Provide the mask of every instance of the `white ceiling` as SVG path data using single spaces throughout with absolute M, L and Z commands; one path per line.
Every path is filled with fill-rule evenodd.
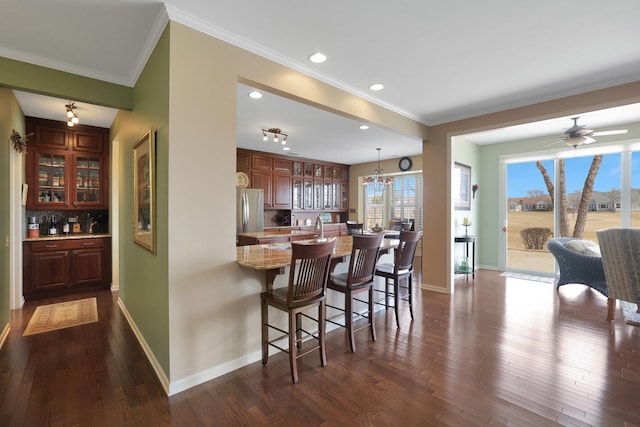
M 441 123 L 640 80 L 640 3 L 636 0 L 540 0 L 532 2 L 462 0 L 446 2 L 401 0 L 394 2 L 378 0 L 306 2 L 246 0 L 233 2 L 218 0 L 168 0 L 161 4 L 154 0 L 3 0 L 0 16 L 0 52 L 2 56 L 130 86 L 134 84 L 168 17 L 305 73 L 429 125 Z M 303 120 L 304 106 L 264 98 L 260 101 L 282 104 L 282 111 L 267 118 L 257 107 L 251 117 L 244 117 L 244 88 L 240 88 L 239 135 L 251 133 L 242 125 L 280 127 L 291 132 L 292 150 L 303 156 L 322 158 L 292 146 L 321 135 L 324 156 L 338 156 L 330 160 L 357 163 L 375 159 L 377 146 L 383 147 L 383 157 L 420 153 L 421 145 L 396 135 L 387 145 L 375 140 L 378 130 L 366 134 L 364 141 L 336 131 L 350 122 L 318 110 Z M 606 127 L 615 123 L 582 113 L 586 126 Z M 566 118 L 544 130 L 549 135 L 560 134 L 572 123 Z M 329 57 L 324 64 L 310 64 L 307 56 L 318 49 Z M 369 92 L 368 85 L 378 81 L 386 86 L 381 92 Z M 88 124 L 90 107 L 82 105 L 81 120 Z M 482 143 L 491 142 L 492 134 L 474 135 Z M 252 145 L 255 141 L 243 141 L 240 135 L 238 145 Z M 311 123 L 324 124 L 311 132 Z M 632 115 L 638 121 L 637 109 Z M 26 114 L 32 113 L 23 105 Z

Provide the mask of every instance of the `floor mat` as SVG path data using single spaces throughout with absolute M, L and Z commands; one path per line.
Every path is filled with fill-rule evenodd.
M 96 322 L 98 321 L 97 306 L 96 297 L 40 306 L 36 308 L 24 332 L 23 336 L 31 335 Z

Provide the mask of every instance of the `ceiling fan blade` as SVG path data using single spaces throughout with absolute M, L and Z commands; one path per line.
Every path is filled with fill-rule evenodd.
M 594 131 L 593 136 L 603 136 L 616 135 L 629 133 L 627 129 L 619 129 L 617 130 L 601 131 L 595 132 Z
M 561 142 L 565 142 L 567 140 L 564 138 L 560 138 L 556 140 L 547 144 L 543 145 L 543 148 L 551 146 Z

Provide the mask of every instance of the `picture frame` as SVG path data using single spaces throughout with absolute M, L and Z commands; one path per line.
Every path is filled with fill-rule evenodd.
M 454 210 L 471 210 L 471 167 L 455 161 L 452 180 L 452 185 L 454 200 Z
M 155 143 L 155 131 L 150 129 L 133 145 L 133 234 L 134 242 L 144 248 L 151 252 L 155 255 L 156 251 L 156 189 L 155 176 L 156 172 Z

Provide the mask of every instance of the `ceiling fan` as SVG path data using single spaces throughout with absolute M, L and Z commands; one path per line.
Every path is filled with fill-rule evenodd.
M 629 131 L 626 129 L 621 129 L 597 132 L 577 123 L 579 117 L 572 117 L 573 125 L 564 132 L 565 136 L 556 141 L 555 141 L 547 145 L 552 145 L 558 142 L 562 141 L 567 145 L 576 148 L 581 145 L 590 144 L 596 141 L 595 136 L 601 136 L 625 134 Z

